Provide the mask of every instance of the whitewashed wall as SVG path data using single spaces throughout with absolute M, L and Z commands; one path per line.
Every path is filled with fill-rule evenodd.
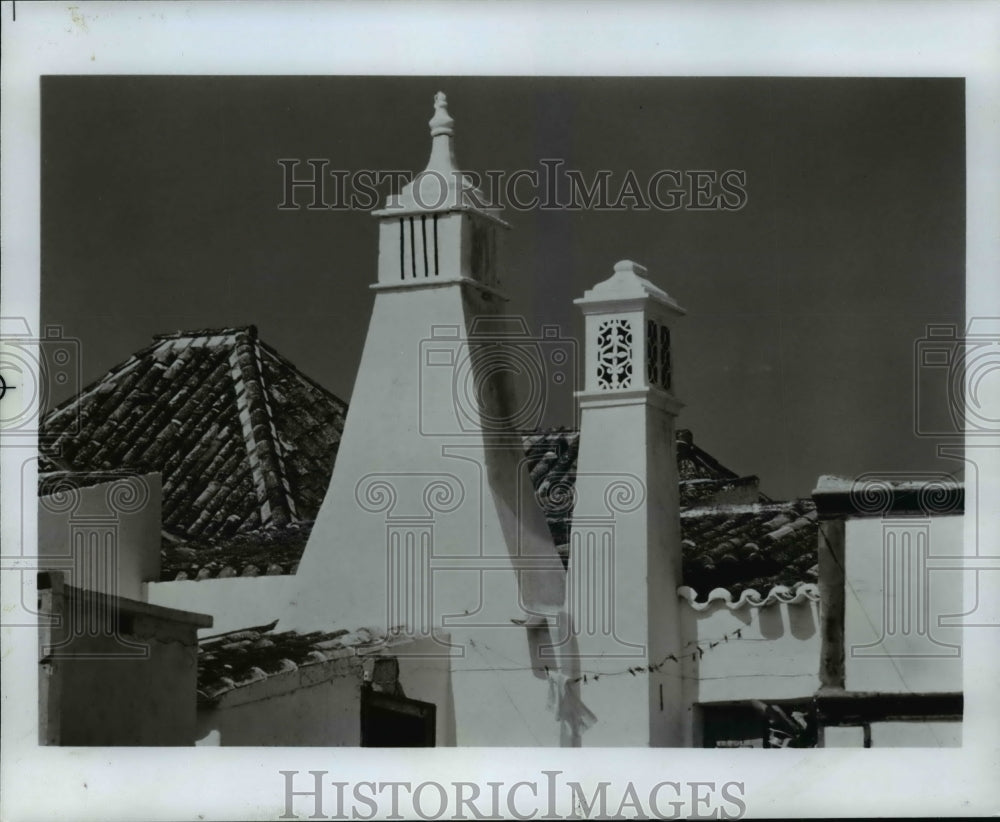
M 819 667 L 821 640 L 818 601 L 804 599 L 793 604 L 777 602 L 761 607 L 745 604 L 732 610 L 724 600 L 716 600 L 699 610 L 689 605 L 684 606 L 687 636 L 696 638 L 704 653 L 694 661 L 690 657 L 694 646 L 684 649 L 689 655 L 684 659 L 685 697 L 688 707 L 698 704 L 756 699 L 785 699 L 811 697 L 819 687 Z
M 275 575 L 255 577 L 235 577 L 195 581 L 191 580 L 149 583 L 145 586 L 147 601 L 153 604 L 211 615 L 215 621 L 213 627 L 199 632 L 200 637 L 246 628 L 264 625 L 276 620 L 286 605 L 293 576 Z
M 38 543 L 41 567 L 46 570 L 60 570 L 68 574 L 66 582 L 73 586 L 140 601 L 142 584 L 160 576 L 161 483 L 159 474 L 151 473 L 139 476 L 126 476 L 107 482 L 79 488 L 71 488 L 56 496 L 42 496 L 38 502 Z M 26 498 L 32 506 L 35 502 L 34 498 Z
M 963 555 L 963 516 L 912 517 L 847 519 L 845 538 L 845 687 L 852 691 L 958 691 L 962 689 L 961 628 L 947 624 L 946 616 L 963 613 L 962 571 L 932 569 L 937 559 Z M 926 561 L 919 555 L 926 549 Z M 904 546 L 907 538 L 913 547 Z

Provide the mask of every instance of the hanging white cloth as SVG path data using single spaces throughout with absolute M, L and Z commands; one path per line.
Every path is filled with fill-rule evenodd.
M 578 694 L 577 683 L 572 682 L 566 675 L 558 671 L 546 670 L 549 686 L 547 708 L 555 713 L 557 720 L 566 723 L 576 731 L 581 732 L 591 727 L 597 720 L 596 715 L 583 703 Z

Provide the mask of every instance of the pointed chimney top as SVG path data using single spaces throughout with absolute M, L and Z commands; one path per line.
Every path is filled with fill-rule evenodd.
M 447 110 L 447 96 L 439 90 L 434 96 L 434 114 L 429 123 L 432 142 L 430 155 L 426 168 L 405 185 L 399 194 L 388 196 L 384 209 L 373 211 L 375 217 L 399 217 L 416 214 L 441 213 L 452 211 L 470 211 L 481 215 L 504 227 L 510 227 L 499 216 L 496 209 L 486 205 L 488 199 L 475 185 L 473 179 L 459 170 L 454 149 L 454 120 Z

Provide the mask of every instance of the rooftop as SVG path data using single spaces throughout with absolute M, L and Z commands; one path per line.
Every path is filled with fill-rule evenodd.
M 777 586 L 793 589 L 805 583 L 816 583 L 818 579 L 818 516 L 815 505 L 810 498 L 786 502 L 691 508 L 681 513 L 683 564 L 683 583 L 694 591 L 699 598 L 705 598 L 716 589 L 725 589 L 735 598 L 750 590 L 766 596 Z
M 741 477 L 695 444 L 690 430 L 680 429 L 677 433 L 677 458 L 680 483 L 683 585 L 690 587 L 698 598 L 706 598 L 714 589 L 722 588 L 738 599 L 744 591 L 755 590 L 766 594 L 777 585 L 791 587 L 816 581 L 818 518 L 812 499 L 775 502 L 759 491 L 756 476 Z M 567 561 L 579 436 L 577 431 L 556 430 L 540 433 L 526 439 L 530 475 L 557 545 L 562 547 L 563 560 Z
M 86 484 L 129 473 L 160 472 L 163 481 L 161 579 L 167 581 L 295 573 L 331 476 L 348 406 L 308 378 L 261 340 L 251 327 L 165 334 L 52 412 L 43 420 L 41 493 L 67 481 Z M 759 491 L 757 477 L 736 474 L 697 445 L 689 429 L 676 431 L 683 545 L 683 579 L 703 598 L 720 586 L 738 598 L 744 591 L 813 581 L 816 558 L 816 512 L 811 500 L 774 503 Z M 527 466 L 554 540 L 566 561 L 579 442 L 578 431 L 551 428 L 524 437 Z
M 229 692 L 265 679 L 315 665 L 340 660 L 350 661 L 367 652 L 372 652 L 392 644 L 392 640 L 363 628 L 352 631 L 344 629 L 327 632 L 320 631 L 301 634 L 293 631 L 275 632 L 276 621 L 268 625 L 248 628 L 202 639 L 199 644 L 198 665 L 198 703 L 211 705 Z
M 146 347 L 43 417 L 41 439 L 42 471 L 92 474 L 105 471 L 142 473 L 156 471 L 162 475 L 164 539 L 167 546 L 190 540 L 218 540 L 312 521 L 323 499 L 343 428 L 347 405 L 314 382 L 259 339 L 254 326 L 159 335 Z

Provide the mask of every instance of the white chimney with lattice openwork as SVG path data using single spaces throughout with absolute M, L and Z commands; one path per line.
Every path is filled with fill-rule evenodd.
M 497 233 L 507 228 L 456 165 L 453 144 L 454 123 L 439 92 L 431 122 L 432 150 L 427 168 L 374 215 L 379 219 L 379 260 L 373 313 L 331 482 L 297 572 L 294 598 L 280 622 L 283 629 L 369 628 L 404 640 L 391 651 L 400 659 L 400 681 L 408 696 L 437 704 L 438 745 L 553 745 L 559 743 L 559 725 L 546 703 L 545 666 L 532 656 L 540 626 L 557 617 L 564 599 L 565 574 L 529 480 L 520 429 L 539 424 L 527 417 L 511 378 L 529 346 L 524 327 L 502 313 L 506 299 L 498 288 Z
M 681 745 L 683 740 L 680 665 L 668 658 L 679 655 L 680 632 L 677 588 L 681 579 L 681 547 L 674 419 L 682 405 L 674 396 L 671 325 L 685 312 L 668 294 L 649 281 L 645 267 L 627 260 L 616 263 L 613 275 L 575 300 L 585 317 L 585 388 L 577 394 L 581 413 L 581 433 L 567 585 L 567 609 L 576 646 L 578 691 L 583 702 L 597 717 L 596 723 L 581 735 L 584 745 Z

